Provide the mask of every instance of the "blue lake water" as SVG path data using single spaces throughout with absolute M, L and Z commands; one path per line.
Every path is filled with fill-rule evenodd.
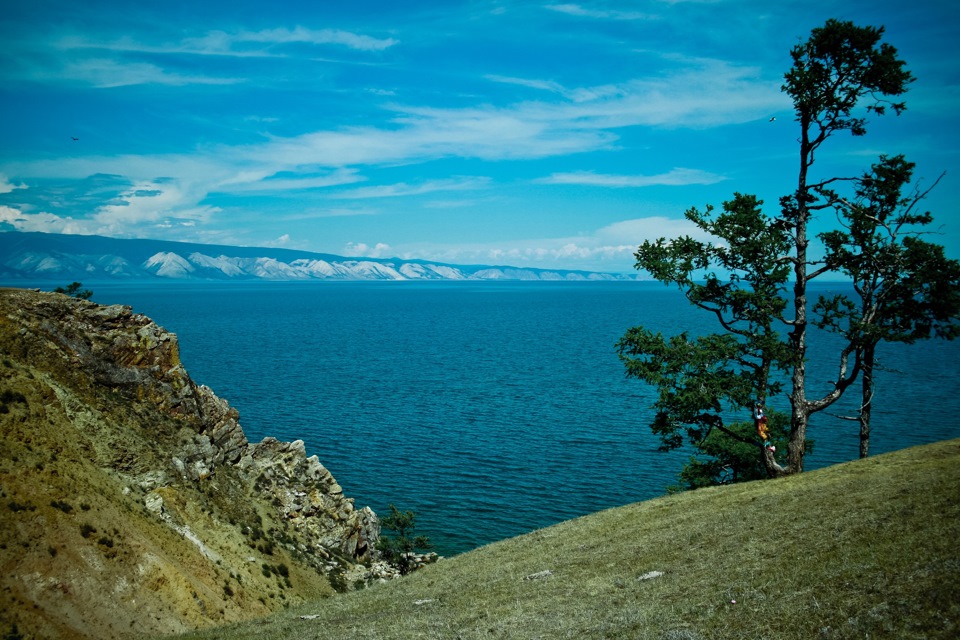
M 358 504 L 386 514 L 389 503 L 417 512 L 417 532 L 428 535 L 441 554 L 449 555 L 581 515 L 662 495 L 688 456 L 687 452 L 660 453 L 649 427 L 654 390 L 625 376 L 613 346 L 629 326 L 642 325 L 667 332 L 713 330 L 708 317 L 691 309 L 679 293 L 654 283 L 351 282 L 347 283 L 95 284 L 95 302 L 128 304 L 179 336 L 183 362 L 194 381 L 207 385 L 237 408 L 249 439 L 305 440 L 308 455 L 316 454 Z M 960 397 L 955 376 L 960 344 L 931 341 L 911 346 L 882 345 L 879 356 L 890 371 L 881 372 L 873 424 L 873 454 L 959 436 Z M 817 447 L 807 461 L 807 469 L 855 459 L 858 446 L 856 423 L 818 413 L 810 428 Z M 817 362 L 827 348 L 811 344 L 810 395 L 826 387 L 834 370 Z M 830 412 L 852 414 L 854 388 L 849 401 Z

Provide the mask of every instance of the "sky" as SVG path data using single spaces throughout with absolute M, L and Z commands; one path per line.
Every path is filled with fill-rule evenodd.
M 358 257 L 415 258 L 458 264 L 489 264 L 631 273 L 636 247 L 646 239 L 700 234 L 682 217 L 687 208 L 721 204 L 736 192 L 757 194 L 773 217 L 779 198 L 797 185 L 799 128 L 789 99 L 780 89 L 791 49 L 830 17 L 886 28 L 885 41 L 896 47 L 914 76 L 903 116 L 871 117 L 866 137 L 836 136 L 817 157 L 816 176 L 857 176 L 882 154 L 906 154 L 922 190 L 940 181 L 923 203 L 936 217 L 930 240 L 945 245 L 949 257 L 960 258 L 960 4 L 953 0 L 777 0 L 604 0 L 336 1 L 165 0 L 158 2 L 7 0 L 0 29 L 0 231 L 35 231 L 298 249 Z M 827 214 L 813 222 L 814 234 L 836 224 Z

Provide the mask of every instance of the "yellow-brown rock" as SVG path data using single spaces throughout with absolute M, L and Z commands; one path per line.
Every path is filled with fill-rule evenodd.
M 236 410 L 206 387 L 195 385 L 180 362 L 177 337 L 125 306 L 103 306 L 57 294 L 8 289 L 0 293 L 0 632 L 47 638 L 138 638 L 241 620 L 333 593 L 327 575 L 345 570 L 353 573 L 372 557 L 379 527 L 372 510 L 355 508 L 316 457 L 307 457 L 303 442 L 283 443 L 269 438 L 255 445 L 246 440 Z

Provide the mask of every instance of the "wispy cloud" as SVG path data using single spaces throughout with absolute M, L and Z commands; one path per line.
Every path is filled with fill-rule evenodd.
M 394 127 L 354 127 L 310 133 L 288 138 L 276 138 L 267 143 L 234 150 L 249 159 L 276 164 L 317 165 L 329 167 L 418 162 L 445 157 L 478 158 L 490 160 L 539 158 L 599 149 L 615 141 L 615 136 L 609 132 L 571 128 L 560 122 L 547 122 L 519 111 L 492 108 L 460 109 L 408 108 L 394 119 Z
M 645 187 L 659 185 L 671 186 L 700 185 L 714 184 L 727 179 L 717 174 L 694 169 L 674 168 L 670 172 L 654 175 L 627 175 L 599 174 L 589 171 L 558 173 L 535 181 L 544 184 L 568 184 L 618 188 L 633 187 Z
M 211 193 L 246 193 L 255 192 L 300 191 L 322 189 L 361 182 L 365 180 L 355 169 L 341 168 L 328 172 L 304 175 L 288 171 L 275 171 L 277 166 L 262 166 L 258 168 L 241 170 L 210 188 Z
M 230 78 L 201 75 L 187 75 L 168 71 L 154 64 L 142 62 L 129 62 L 103 58 L 90 58 L 70 62 L 66 64 L 63 70 L 64 75 L 75 81 L 85 82 L 97 88 L 110 88 L 135 85 L 150 84 L 181 86 L 192 84 L 227 85 L 242 82 L 241 78 Z
M 631 126 L 651 126 L 696 129 L 755 120 L 785 105 L 777 81 L 762 79 L 757 69 L 740 67 L 716 60 L 699 60 L 666 77 L 638 79 L 621 84 L 569 90 L 550 82 L 524 81 L 528 86 L 543 88 L 572 98 L 564 101 L 528 101 L 500 107 L 488 105 L 462 108 L 393 105 L 394 116 L 390 127 L 352 127 L 314 132 L 280 139 L 236 151 L 264 161 L 331 166 L 416 162 L 445 157 L 478 158 L 487 160 L 534 159 L 611 148 L 618 138 L 615 129 Z
M 626 11 L 615 9 L 598 9 L 588 8 L 578 4 L 571 3 L 553 4 L 546 5 L 546 9 L 578 17 L 583 17 L 601 19 L 621 20 L 626 21 L 655 19 L 656 15 L 641 12 L 631 11 Z
M 382 38 L 340 29 L 313 29 L 297 26 L 292 28 L 226 31 L 216 30 L 171 40 L 165 39 L 162 31 L 113 37 L 109 34 L 91 35 L 40 35 L 29 39 L 19 38 L 5 44 L 17 53 L 17 64 L 5 70 L 5 77 L 26 77 L 33 81 L 86 83 L 98 88 L 108 88 L 154 84 L 170 86 L 199 85 L 225 85 L 248 81 L 252 69 L 240 69 L 240 77 L 213 66 L 201 67 L 199 72 L 184 72 L 183 57 L 196 56 L 231 58 L 299 58 L 305 61 L 317 59 L 317 51 L 334 49 L 363 55 L 379 53 L 398 44 L 395 38 Z
M 340 199 L 366 199 L 415 196 L 438 192 L 463 191 L 485 188 L 490 185 L 490 179 L 485 177 L 463 177 L 450 179 L 426 181 L 414 185 L 403 183 L 359 188 L 333 195 L 332 197 Z
M 560 95 L 565 101 L 535 101 L 519 103 L 511 109 L 516 116 L 539 122 L 565 122 L 568 126 L 582 128 L 613 128 L 638 125 L 689 128 L 699 128 L 750 121 L 790 105 L 779 89 L 779 79 L 764 77 L 760 68 L 738 65 L 716 59 L 663 56 L 662 60 L 670 64 L 670 72 L 626 81 L 620 83 L 578 87 L 568 87 L 551 80 L 529 79 L 487 74 L 487 80 L 527 87 Z
M 554 93 L 574 102 L 584 102 L 623 95 L 623 90 L 615 85 L 606 85 L 591 87 L 568 88 L 556 81 L 529 79 L 489 74 L 484 77 L 489 81 L 507 84 L 511 84 Z
M 770 111 L 781 99 L 779 93 L 753 71 L 716 61 L 687 61 L 684 72 L 664 78 L 640 79 L 609 88 L 594 89 L 595 99 L 521 102 L 501 107 L 487 105 L 461 108 L 390 105 L 384 125 L 320 130 L 288 137 L 273 136 L 261 143 L 241 145 L 212 145 L 183 154 L 82 157 L 7 163 L 0 170 L 28 183 L 30 178 L 85 179 L 90 175 L 116 173 L 119 167 L 131 185 L 156 184 L 163 196 L 137 196 L 135 188 L 88 216 L 97 230 L 129 235 L 138 225 L 155 225 L 178 220 L 200 225 L 213 218 L 218 210 L 205 202 L 211 194 L 306 192 L 353 184 L 366 179 L 360 170 L 400 164 L 418 164 L 448 158 L 508 161 L 540 159 L 616 148 L 619 128 L 633 126 L 699 128 L 754 119 Z M 716 183 L 723 177 L 694 169 L 677 168 L 655 175 L 619 175 L 594 172 L 555 173 L 540 180 L 544 183 L 628 187 Z M 344 199 L 373 199 L 488 188 L 488 178 L 448 177 L 419 182 L 378 185 L 329 194 Z M 560 86 L 544 85 L 549 89 L 561 92 Z
M 74 215 L 89 218 L 97 230 L 128 234 L 139 226 L 186 223 L 203 224 L 217 216 L 217 208 L 208 203 L 211 194 L 287 193 L 330 190 L 329 197 L 357 200 L 486 189 L 491 181 L 478 177 L 441 177 L 416 183 L 394 183 L 338 191 L 333 189 L 366 180 L 365 171 L 401 164 L 420 164 L 449 158 L 500 161 L 533 160 L 616 148 L 620 128 L 638 126 L 697 128 L 747 121 L 768 113 L 783 101 L 777 87 L 753 70 L 714 60 L 676 60 L 680 72 L 668 76 L 638 79 L 620 84 L 568 89 L 556 83 L 526 82 L 532 87 L 560 94 L 565 100 L 517 102 L 503 106 L 486 105 L 458 108 L 388 105 L 381 125 L 321 129 L 295 136 L 273 136 L 256 144 L 207 146 L 179 154 L 73 157 L 54 160 L 9 161 L 0 171 L 28 184 L 34 178 L 83 180 L 92 175 L 121 172 L 132 188 L 95 211 Z M 557 172 L 541 179 L 540 183 L 628 187 L 717 183 L 724 177 L 693 169 L 676 168 L 654 175 L 619 175 L 600 172 Z M 94 82 L 144 82 L 150 79 L 172 83 L 182 80 L 147 65 L 131 78 L 131 70 L 103 65 L 76 70 Z M 154 185 L 163 194 L 146 197 L 135 192 L 146 188 L 132 185 Z
M 363 52 L 379 52 L 394 46 L 400 42 L 392 38 L 379 38 L 338 29 L 325 29 L 315 30 L 298 26 L 292 29 L 277 28 L 254 31 L 247 30 L 234 32 L 212 31 L 201 36 L 185 39 L 169 52 L 188 53 L 206 55 L 247 57 L 252 56 L 277 57 L 285 55 L 283 45 L 306 45 L 323 46 L 330 45 Z M 263 45 L 258 48 L 249 45 Z
M 183 38 L 179 41 L 160 43 L 148 42 L 125 36 L 110 40 L 94 39 L 74 35 L 62 37 L 53 43 L 57 48 L 65 50 L 95 49 L 99 50 L 134 53 L 210 55 L 244 57 L 280 57 L 287 54 L 277 50 L 278 45 L 303 44 L 319 46 L 332 45 L 359 51 L 381 51 L 399 44 L 398 40 L 391 38 L 379 38 L 338 29 L 311 29 L 298 26 L 294 28 L 278 28 L 259 30 L 241 30 L 233 32 L 218 30 L 209 31 L 201 35 Z M 250 48 L 250 44 L 263 46 Z

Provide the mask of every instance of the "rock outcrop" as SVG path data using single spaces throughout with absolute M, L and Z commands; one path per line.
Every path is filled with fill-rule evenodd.
M 177 337 L 126 306 L 102 306 L 56 294 L 4 289 L 0 293 L 0 512 L 0 611 L 0 630 L 44 637 L 141 637 L 240 620 L 332 593 L 331 583 L 344 589 L 344 575 L 364 577 L 363 565 L 372 564 L 380 525 L 370 508 L 357 508 L 315 456 L 308 457 L 302 441 L 248 443 L 236 410 L 206 387 L 193 383 L 180 361 Z

